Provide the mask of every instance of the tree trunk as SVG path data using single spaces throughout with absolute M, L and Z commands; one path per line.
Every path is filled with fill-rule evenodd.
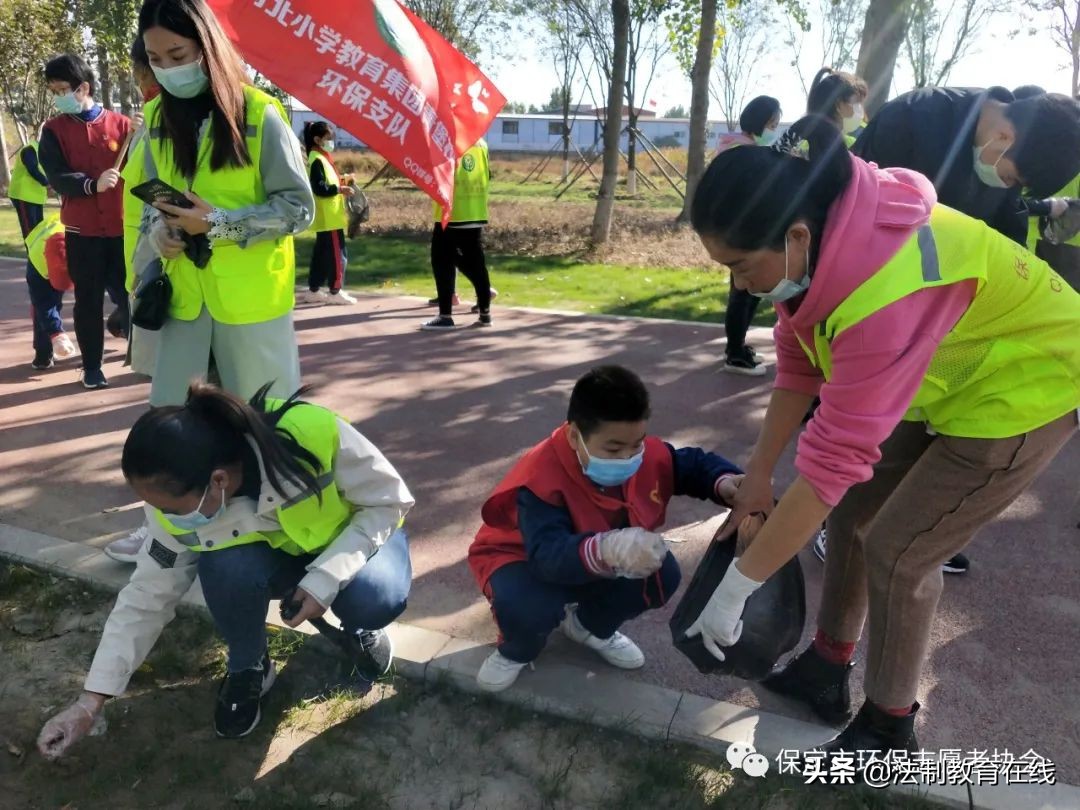
M 717 0 L 702 0 L 701 25 L 695 58 L 691 73 L 692 91 L 689 126 L 686 192 L 683 209 L 677 218 L 676 223 L 689 223 L 691 208 L 696 188 L 705 170 L 706 141 L 708 124 L 709 86 L 716 32 Z
M 98 102 L 107 110 L 112 110 L 112 79 L 110 75 L 110 71 L 108 55 L 103 46 L 99 45 L 97 49 L 98 75 L 100 86 Z
M 608 93 L 604 140 L 603 171 L 591 233 L 592 246 L 604 245 L 609 239 L 613 215 L 616 187 L 619 173 L 622 112 L 626 73 L 630 17 L 629 0 L 612 0 L 613 44 L 613 53 L 611 83 Z
M 132 87 L 133 83 L 130 74 L 126 74 L 119 77 L 117 84 L 120 98 L 121 113 L 130 118 L 133 110 L 132 99 Z
M 626 185 L 628 195 L 633 196 L 637 194 L 637 169 L 636 165 L 637 151 L 637 141 L 635 133 L 637 117 L 632 107 L 629 112 L 628 123 L 628 145 L 627 156 L 628 172 Z
M 570 136 L 571 134 L 569 121 L 570 109 L 569 111 L 570 101 L 569 88 L 565 86 L 563 96 L 562 115 L 563 137 L 563 165 L 561 182 L 565 184 L 570 172 L 569 151 L 570 153 Z
M 10 168 L 7 160 L 8 156 L 8 150 L 4 125 L 3 111 L 0 109 L 0 187 L 6 191 L 9 187 L 11 181 Z
M 872 117 L 888 99 L 897 57 L 909 23 L 911 0 L 870 0 L 866 15 L 856 73 L 869 84 L 870 94 L 865 106 L 868 114 Z

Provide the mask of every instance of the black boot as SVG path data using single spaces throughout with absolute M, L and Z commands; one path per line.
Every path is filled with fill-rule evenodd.
M 851 700 L 848 680 L 854 663 L 835 664 L 822 658 L 812 645 L 782 667 L 775 671 L 762 681 L 762 685 L 778 694 L 795 699 L 808 705 L 818 716 L 831 725 L 840 725 L 851 717 Z
M 822 746 L 822 750 L 828 755 L 841 751 L 850 752 L 876 752 L 884 754 L 890 751 L 918 751 L 918 746 L 914 731 L 915 718 L 921 704 L 915 702 L 909 715 L 898 717 L 887 713 L 871 702 L 867 700 L 851 723 L 834 739 Z

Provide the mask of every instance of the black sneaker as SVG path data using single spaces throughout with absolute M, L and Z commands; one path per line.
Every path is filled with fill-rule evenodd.
M 848 720 L 851 714 L 851 701 L 848 680 L 855 663 L 834 664 L 821 657 L 812 645 L 782 667 L 776 670 L 762 681 L 762 685 L 776 693 L 805 703 L 820 717 L 831 725 L 837 725 Z
M 827 542 L 827 531 L 824 523 L 815 536 L 812 547 L 813 553 L 821 562 L 825 561 Z
M 448 316 L 439 316 L 422 324 L 420 328 L 423 331 L 452 331 L 457 328 L 453 318 Z
M 241 738 L 253 731 L 261 719 L 261 697 L 267 693 L 276 679 L 276 671 L 273 661 L 265 654 L 260 667 L 227 674 L 223 679 L 218 692 L 214 721 L 215 730 L 218 737 L 229 739 Z
M 46 370 L 52 368 L 54 365 L 54 359 L 51 353 L 47 355 L 35 355 L 31 365 L 34 370 Z
M 942 565 L 942 569 L 943 573 L 956 575 L 965 574 L 968 572 L 970 566 L 969 559 L 963 553 L 958 553 L 951 558 Z
M 767 366 L 756 359 L 751 349 L 744 348 L 739 354 L 727 355 L 722 370 L 729 373 L 755 377 L 764 376 L 767 372 Z
M 83 371 L 82 386 L 89 390 L 96 390 L 103 389 L 108 387 L 108 381 L 100 368 L 98 369 L 87 369 Z
M 357 643 L 352 645 L 353 650 L 352 658 L 356 673 L 366 680 L 373 682 L 389 672 L 393 659 L 393 646 L 388 634 L 382 629 L 372 631 L 357 631 L 356 636 Z
M 474 327 L 492 327 L 492 318 L 490 313 L 481 313 L 476 321 L 471 325 Z

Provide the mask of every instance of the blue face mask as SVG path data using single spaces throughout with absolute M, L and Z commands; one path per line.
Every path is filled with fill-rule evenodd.
M 984 150 L 994 142 L 991 140 L 981 147 L 973 147 L 974 159 L 974 169 L 978 178 L 983 184 L 995 188 L 1009 188 L 1008 184 L 1002 179 L 997 170 L 998 163 L 1004 156 L 1006 150 L 1001 153 L 996 161 L 992 164 L 984 163 L 981 157 Z
M 756 143 L 761 146 L 772 146 L 777 141 L 779 134 L 776 129 L 766 129 L 759 135 L 755 136 Z
M 56 109 L 62 114 L 77 114 L 82 111 L 82 105 L 75 95 L 74 91 L 69 91 L 65 93 L 54 97 L 53 102 Z
M 221 504 L 213 516 L 208 517 L 200 512 L 209 490 L 208 484 L 196 509 L 186 514 L 182 515 L 163 513 L 164 518 L 179 529 L 187 531 L 195 531 L 207 525 L 220 517 L 226 511 L 226 506 L 224 490 L 222 490 Z
M 809 251 L 806 255 L 806 268 L 802 277 L 798 282 L 788 279 L 788 241 L 785 235 L 785 276 L 771 291 L 763 293 L 751 293 L 758 298 L 775 303 L 789 300 L 803 294 L 810 286 L 809 262 Z
M 205 92 L 209 86 L 209 78 L 203 69 L 201 56 L 197 61 L 169 68 L 151 67 L 158 82 L 166 92 L 175 97 L 185 99 L 193 98 Z
M 585 475 L 596 484 L 603 486 L 618 486 L 629 480 L 640 468 L 643 462 L 644 449 L 628 459 L 600 458 L 591 456 L 585 443 L 582 438 L 581 446 L 589 462 L 583 468 Z

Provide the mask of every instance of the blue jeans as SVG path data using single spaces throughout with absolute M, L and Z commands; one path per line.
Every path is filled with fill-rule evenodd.
M 263 543 L 254 543 L 201 553 L 198 559 L 198 571 L 205 599 L 217 629 L 228 647 L 228 670 L 232 673 L 259 666 L 266 649 L 266 615 L 270 600 L 283 598 L 295 588 L 306 573 L 306 567 L 317 555 L 293 556 Z M 385 628 L 406 609 L 412 573 L 407 536 L 399 529 L 368 561 L 352 581 L 340 590 L 330 607 L 347 632 Z
M 487 589 L 493 614 L 500 632 L 499 650 L 505 657 L 520 663 L 531 662 L 540 654 L 550 634 L 563 621 L 567 604 L 578 603 L 577 617 L 583 627 L 598 638 L 609 638 L 625 622 L 648 610 L 659 608 L 667 602 L 679 586 L 681 575 L 677 561 L 669 552 L 658 572 L 645 579 L 604 579 L 577 586 L 555 584 L 539 579 L 527 562 L 510 563 L 499 568 L 490 576 Z
M 64 331 L 61 315 L 63 304 L 63 293 L 56 290 L 30 265 L 25 273 L 31 305 L 33 326 L 33 346 L 36 356 L 43 358 L 51 357 L 53 353 L 51 338 L 55 335 Z

